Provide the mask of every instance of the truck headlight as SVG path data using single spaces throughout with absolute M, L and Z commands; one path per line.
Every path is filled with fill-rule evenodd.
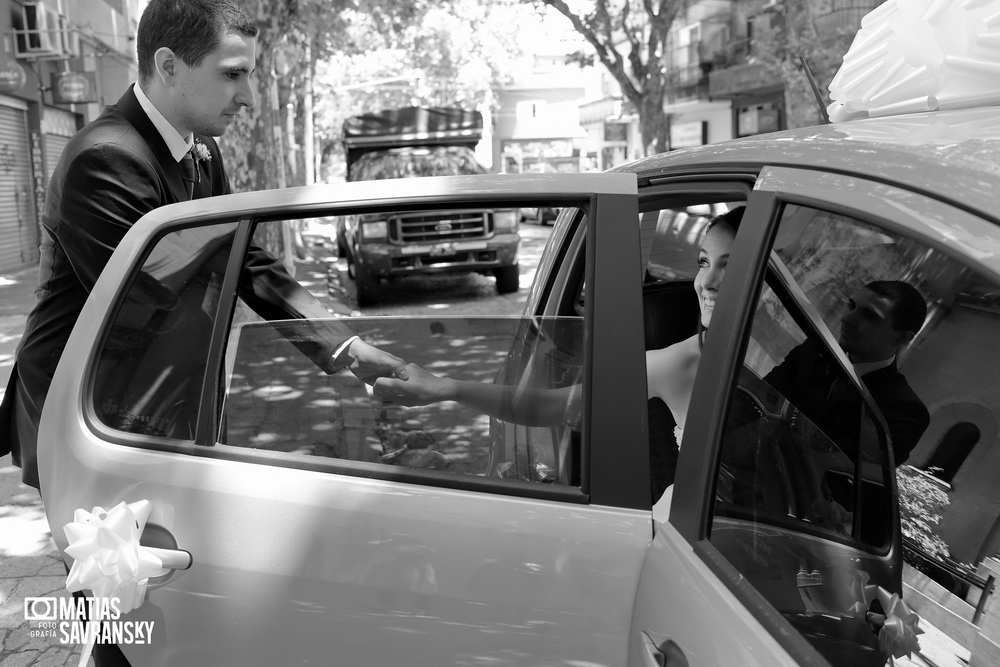
M 518 210 L 498 210 L 494 212 L 494 230 L 498 233 L 505 233 L 516 232 L 518 229 Z
M 361 227 L 361 238 L 365 240 L 382 239 L 386 239 L 388 228 L 387 221 L 381 220 L 383 221 L 367 222 L 362 222 Z

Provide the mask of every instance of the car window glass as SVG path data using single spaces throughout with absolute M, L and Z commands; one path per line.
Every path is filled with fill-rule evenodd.
M 858 579 L 886 582 L 893 581 L 889 557 L 896 505 L 886 435 L 827 325 L 817 316 L 796 281 L 777 257 L 773 259 L 757 303 L 739 374 L 727 412 L 717 478 L 710 540 L 737 570 L 794 626 L 831 659 L 875 648 L 865 624 L 846 614 Z M 833 653 L 828 638 L 849 633 L 860 639 L 844 653 Z
M 111 428 L 130 433 L 188 440 L 193 439 L 209 343 L 219 304 L 220 292 L 235 234 L 236 222 L 180 230 L 169 233 L 156 243 L 125 291 L 114 317 L 98 361 L 94 387 L 94 405 L 98 419 Z
M 261 452 L 261 463 L 272 459 L 336 463 L 340 471 L 362 473 L 372 465 L 498 482 L 523 482 L 580 488 L 584 318 L 576 315 L 526 318 L 514 315 L 490 316 L 479 303 L 451 304 L 445 309 L 421 308 L 419 316 L 389 317 L 310 318 L 306 321 L 266 322 L 239 298 L 227 343 L 224 418 L 220 423 L 219 445 Z M 501 409 L 514 411 L 502 420 L 470 405 L 449 401 L 413 407 L 385 403 L 347 370 L 330 374 L 296 349 L 295 340 L 310 337 L 310 331 L 322 319 L 343 322 L 363 340 L 440 376 L 497 389 Z M 254 232 L 254 244 L 266 244 L 268 235 L 281 234 L 280 221 L 258 223 Z
M 947 629 L 948 639 L 969 653 L 975 653 L 974 643 L 952 627 L 953 620 L 970 628 L 989 616 L 992 596 L 985 593 L 999 569 L 995 556 L 1000 550 L 1000 516 L 994 508 L 1000 505 L 1000 494 L 994 481 L 1000 470 L 1000 408 L 995 389 L 1000 357 L 995 341 L 1000 333 L 1000 285 L 995 277 L 980 268 L 979 259 L 996 254 L 1000 239 L 996 226 L 979 229 L 975 248 L 966 255 L 944 238 L 919 239 L 885 226 L 803 206 L 787 207 L 784 217 L 790 223 L 779 231 L 776 250 L 833 331 L 839 332 L 845 305 L 860 286 L 876 280 L 900 280 L 915 287 L 926 302 L 927 314 L 918 332 L 896 357 L 894 365 L 920 403 L 908 397 L 905 410 L 894 408 L 886 396 L 884 412 L 895 452 L 904 562 L 902 579 L 906 599 L 926 624 Z M 877 402 L 884 391 L 883 382 L 862 375 Z
M 744 361 L 744 366 L 727 419 L 722 462 L 717 484 L 717 514 L 771 524 L 800 532 L 816 532 L 877 551 L 884 551 L 892 540 L 889 525 L 876 523 L 891 507 L 887 476 L 888 458 L 883 435 L 870 416 L 861 390 L 840 362 L 840 358 L 816 332 L 806 333 L 789 311 L 795 304 L 789 296 L 782 298 L 768 285 L 760 297 Z

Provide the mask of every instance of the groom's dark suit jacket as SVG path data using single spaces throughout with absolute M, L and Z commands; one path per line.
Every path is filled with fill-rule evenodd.
M 849 433 L 858 434 L 860 403 L 855 393 L 836 391 L 834 385 L 836 375 L 833 362 L 827 359 L 813 343 L 807 342 L 791 350 L 784 361 L 772 370 L 764 379 L 793 404 L 830 435 L 843 435 L 842 443 L 850 441 Z M 912 389 L 893 361 L 890 365 L 865 374 L 861 378 L 886 421 L 892 444 L 895 466 L 904 463 L 930 423 L 928 409 Z
M 130 86 L 122 98 L 76 134 L 64 150 L 53 173 L 46 196 L 36 305 L 28 317 L 7 390 L 0 406 L 0 456 L 10 450 L 25 483 L 38 488 L 36 457 L 38 424 L 46 394 L 67 339 L 98 276 L 128 229 L 145 214 L 164 205 L 191 199 L 181 166 L 173 159 L 163 138 L 145 113 Z M 277 260 L 261 249 L 251 248 L 240 284 L 240 296 L 264 319 L 329 318 L 329 313 L 287 273 Z M 195 184 L 194 199 L 230 193 L 230 185 L 217 144 L 212 137 L 195 135 L 211 151 L 211 159 L 200 161 L 201 179 Z M 330 373 L 331 353 L 352 334 L 345 326 L 333 322 L 314 327 L 318 339 L 307 351 L 315 363 Z

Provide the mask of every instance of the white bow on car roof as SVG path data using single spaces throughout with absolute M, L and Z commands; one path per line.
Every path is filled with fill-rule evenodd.
M 829 88 L 833 101 L 827 109 L 831 121 L 993 105 L 1000 104 L 1000 2 L 993 0 L 888 0 L 862 18 L 862 25 Z

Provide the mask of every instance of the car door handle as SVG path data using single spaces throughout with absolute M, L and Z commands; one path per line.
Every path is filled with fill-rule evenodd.
M 173 549 L 168 549 L 144 546 L 143 548 L 157 557 L 161 560 L 163 569 L 172 570 L 185 570 L 191 567 L 192 561 L 192 557 L 190 553 L 186 551 Z
M 643 667 L 689 667 L 689 663 L 680 647 L 672 639 L 665 639 L 658 645 L 654 642 L 647 632 L 642 632 L 643 648 Z

